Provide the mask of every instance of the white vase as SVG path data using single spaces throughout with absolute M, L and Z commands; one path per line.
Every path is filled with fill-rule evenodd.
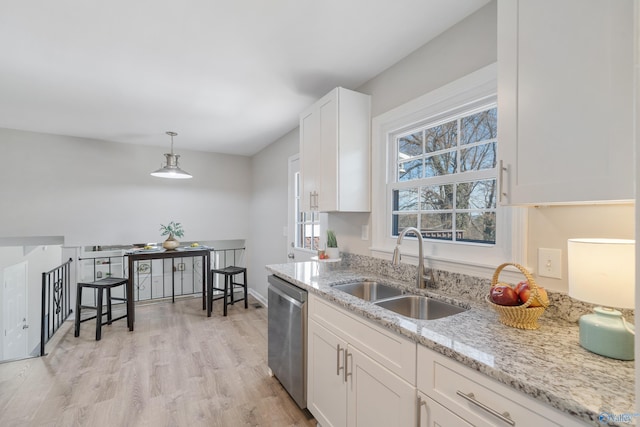
M 327 247 L 325 252 L 329 259 L 336 259 L 340 258 L 340 255 L 339 248 L 333 248 Z

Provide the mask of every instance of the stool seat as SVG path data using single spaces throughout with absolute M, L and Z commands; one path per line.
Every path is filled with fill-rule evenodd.
M 208 294 L 208 306 L 211 307 L 214 300 L 223 299 L 223 315 L 227 317 L 227 309 L 228 305 L 234 305 L 235 302 L 244 301 L 244 308 L 248 309 L 247 271 L 246 267 L 230 266 L 218 269 L 212 269 L 209 280 L 210 286 Z M 224 288 L 215 287 L 213 286 L 215 274 L 220 274 L 224 276 Z M 237 286 L 243 288 L 243 297 L 235 300 L 234 290 Z M 213 296 L 213 290 L 223 291 L 223 295 L 215 298 Z M 241 273 L 243 277 L 243 282 L 238 282 L 233 278 Z
M 128 317 L 128 304 L 126 304 L 126 287 L 129 279 L 125 278 L 110 277 L 91 282 L 79 282 L 77 285 L 76 310 L 75 317 L 75 327 L 74 336 L 78 337 L 80 333 L 80 323 L 90 320 L 96 319 L 96 341 L 101 340 L 101 326 L 106 324 L 111 325 L 113 321 L 119 320 Z M 84 288 L 91 288 L 97 291 L 97 306 L 92 306 L 82 305 L 82 292 Z M 126 314 L 114 319 L 112 317 L 112 301 L 125 301 Z M 111 297 L 111 289 L 119 286 L 125 286 L 124 293 L 125 297 Z M 82 309 L 92 309 L 96 310 L 96 315 L 85 319 L 81 319 L 81 315 Z M 105 290 L 107 295 L 107 322 L 102 322 L 102 317 L 105 313 L 103 311 L 103 297 Z
M 245 272 L 247 268 L 241 267 L 233 266 L 229 266 L 221 269 L 215 269 L 211 270 L 215 273 L 233 275 Z

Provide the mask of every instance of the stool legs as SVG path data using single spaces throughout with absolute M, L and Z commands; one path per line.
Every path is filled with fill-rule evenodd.
M 223 302 L 223 315 L 227 317 L 228 296 L 229 298 L 228 292 L 229 294 L 229 276 L 225 274 L 224 277 L 225 278 Z M 233 293 L 231 296 L 231 301 L 233 301 Z
M 223 315 L 227 317 L 228 311 L 228 305 L 234 305 L 236 301 L 235 296 L 235 290 L 236 286 L 242 286 L 244 291 L 244 297 L 238 300 L 238 302 L 244 299 L 244 305 L 246 310 L 248 307 L 248 297 L 247 274 L 246 269 L 235 267 L 226 267 L 228 268 L 217 270 L 212 270 L 209 282 L 210 285 L 208 295 L 209 293 L 209 309 L 208 316 L 210 313 L 213 300 L 212 293 L 212 289 L 223 291 L 223 296 L 216 299 L 223 299 Z M 224 276 L 224 288 L 215 288 L 212 286 L 216 274 Z M 244 283 L 237 282 L 234 278 L 242 273 L 243 276 Z
M 244 286 L 243 284 L 244 290 L 244 308 L 247 309 L 248 309 L 248 287 L 247 276 L 247 272 L 246 269 L 243 273 Z
M 76 302 L 75 323 L 74 337 L 79 337 L 80 329 L 81 310 L 82 290 L 82 286 L 77 285 L 77 290 Z
M 112 309 L 111 294 L 111 290 L 112 289 L 108 288 L 106 289 L 107 295 L 107 321 L 108 325 L 112 325 Z
M 81 323 L 95 319 L 96 330 L 95 337 L 96 341 L 101 340 L 101 330 L 103 325 L 103 317 L 106 313 L 107 321 L 104 324 L 110 325 L 115 321 L 125 318 L 129 319 L 130 312 L 127 297 L 127 287 L 128 279 L 118 278 L 110 278 L 99 281 L 83 283 L 78 283 L 77 288 L 76 305 L 76 309 L 74 327 L 74 333 L 75 337 L 79 337 Z M 96 306 L 83 306 L 82 301 L 83 288 L 92 288 L 98 294 L 93 294 L 97 301 Z M 115 318 L 113 317 L 112 304 L 114 299 L 118 301 L 125 301 L 126 314 Z M 124 285 L 124 298 L 116 297 L 112 297 L 111 288 Z M 96 310 L 96 315 L 82 320 L 82 308 Z M 106 307 L 106 312 L 105 314 L 103 303 Z M 106 301 L 104 301 L 105 295 L 106 290 Z
M 103 310 L 102 306 L 103 302 L 103 295 L 104 293 L 102 289 L 98 289 L 97 302 L 96 325 L 96 341 L 102 340 L 101 339 L 101 331 Z

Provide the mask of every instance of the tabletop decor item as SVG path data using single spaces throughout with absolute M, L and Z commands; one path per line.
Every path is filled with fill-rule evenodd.
M 633 309 L 635 299 L 635 241 L 622 239 L 583 238 L 568 240 L 568 274 L 569 296 L 578 300 L 596 305 L 591 313 L 582 315 L 579 320 L 579 341 L 581 346 L 591 352 L 614 359 L 625 360 L 634 360 L 635 329 L 632 324 L 625 319 L 620 309 Z
M 329 259 L 336 259 L 340 257 L 338 245 L 336 237 L 334 231 L 330 230 L 327 230 L 327 243 L 325 252 Z
M 177 223 L 172 221 L 167 225 L 161 225 L 160 230 L 162 236 L 168 235 L 168 238 L 164 241 L 162 245 L 165 249 L 169 250 L 173 250 L 177 248 L 180 244 L 176 237 L 180 238 L 184 236 L 184 231 L 182 227 L 181 223 Z
M 497 267 L 493 275 L 491 283 L 491 294 L 486 296 L 486 300 L 489 304 L 500 316 L 500 322 L 508 326 L 521 329 L 539 329 L 537 321 L 549 304 L 549 300 L 546 291 L 537 285 L 532 275 L 521 265 L 514 263 L 504 263 Z M 525 276 L 526 280 L 521 282 L 515 287 L 508 284 L 498 282 L 498 278 L 500 273 L 505 267 L 510 265 L 515 266 Z

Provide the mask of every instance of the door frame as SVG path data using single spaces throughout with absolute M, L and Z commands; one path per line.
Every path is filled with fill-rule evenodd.
M 7 295 L 7 291 L 5 287 L 6 273 L 8 269 L 16 268 L 24 269 L 24 298 L 21 300 L 24 317 L 23 325 L 29 325 L 28 319 L 29 315 L 28 308 L 29 289 L 28 266 L 28 261 L 22 261 L 3 268 L 2 281 L 2 307 L 3 313 L 2 322 L 2 326 L 5 332 L 12 323 L 8 317 L 11 312 L 12 311 L 7 309 L 7 304 L 18 302 L 15 300 L 10 300 Z M 29 335 L 28 330 L 23 328 L 23 348 L 20 356 L 16 358 L 12 357 L 11 360 L 26 358 L 29 353 Z M 8 342 L 7 338 L 3 332 L 1 339 L 2 341 L 2 357 L 0 360 L 9 360 L 7 354 L 8 350 L 7 346 Z
M 311 257 L 316 255 L 315 251 L 299 248 L 295 246 L 296 238 L 296 220 L 295 213 L 296 207 L 295 203 L 296 195 L 296 183 L 294 178 L 296 173 L 300 171 L 300 155 L 296 154 L 288 157 L 288 180 L 287 225 L 287 245 L 286 249 L 288 262 L 293 262 L 308 261 Z

